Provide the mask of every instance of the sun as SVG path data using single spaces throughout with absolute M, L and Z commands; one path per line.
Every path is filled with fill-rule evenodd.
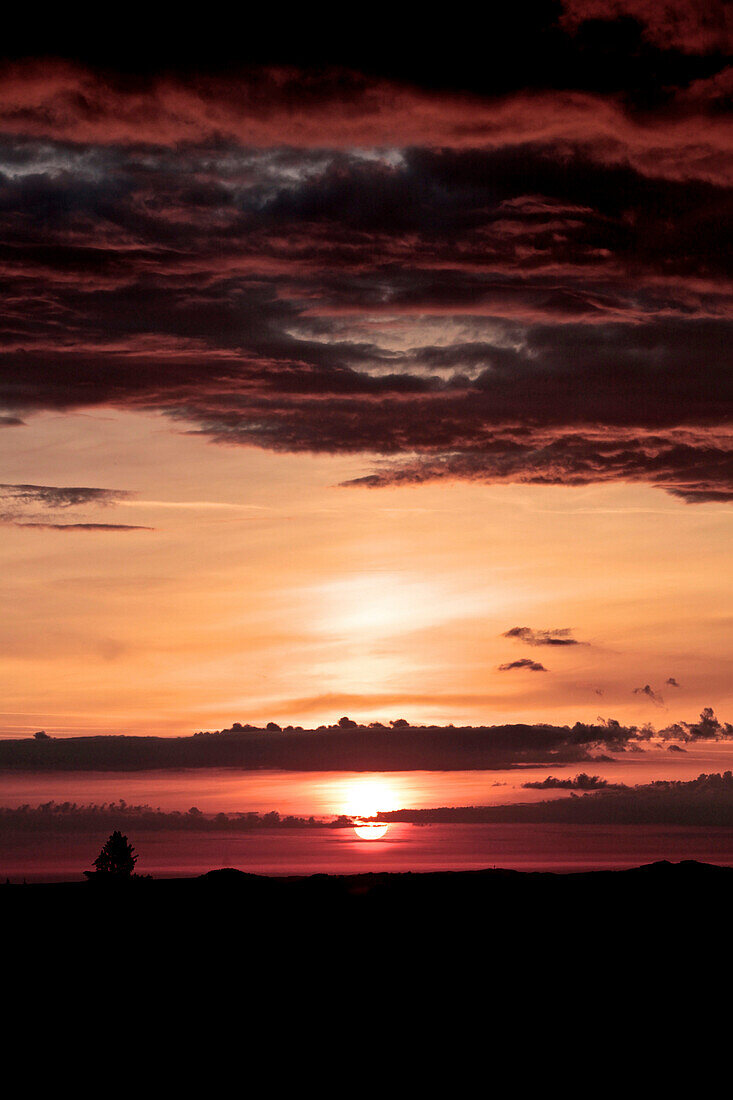
M 367 824 L 363 825 L 354 825 L 354 831 L 357 836 L 364 840 L 371 841 L 381 839 L 388 832 L 389 826 L 385 824 Z
M 371 821 L 377 813 L 395 808 L 395 793 L 389 783 L 381 778 L 365 777 L 350 781 L 343 794 L 342 812 L 354 820 L 354 832 L 362 840 L 374 841 L 383 838 L 388 831 L 389 825 Z

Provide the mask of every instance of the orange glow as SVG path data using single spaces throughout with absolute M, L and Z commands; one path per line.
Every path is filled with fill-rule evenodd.
M 694 716 L 711 703 L 724 719 L 733 705 L 730 668 L 719 661 L 730 642 L 730 512 L 717 505 L 693 508 L 649 488 L 619 484 L 571 488 L 463 483 L 380 489 L 338 488 L 365 469 L 363 458 L 294 456 L 212 446 L 200 437 L 179 435 L 157 415 L 106 410 L 92 415 L 35 416 L 17 437 L 0 433 L 3 479 L 20 483 L 87 485 L 89 454 L 94 456 L 96 482 L 136 493 L 111 512 L 101 506 L 70 518 L 141 524 L 155 531 L 72 533 L 4 526 L 0 561 L 3 702 L 0 729 L 4 735 L 111 733 L 185 734 L 230 726 L 233 721 L 305 725 L 336 722 L 342 714 L 368 722 L 402 718 L 428 724 L 595 720 L 599 714 L 637 723 L 665 724 Z M 570 628 L 585 645 L 529 650 L 503 633 L 522 626 Z M 550 672 L 498 671 L 500 665 L 522 657 L 540 658 Z M 648 682 L 661 691 L 665 709 L 633 690 Z M 700 568 L 700 529 L 705 535 L 705 569 Z M 670 675 L 682 686 L 663 690 Z M 53 474 L 44 462 L 54 455 Z

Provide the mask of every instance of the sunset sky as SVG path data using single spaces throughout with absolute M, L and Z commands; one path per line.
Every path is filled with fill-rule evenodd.
M 203 34 L 198 51 L 148 39 L 134 55 L 129 37 L 87 48 L 60 31 L 11 48 L 0 66 L 0 736 L 190 732 L 272 720 L 311 727 L 340 718 L 465 724 L 593 722 L 597 716 L 662 728 L 712 707 L 721 720 L 733 721 L 731 330 L 732 9 L 718 0 L 568 0 L 514 6 L 479 43 L 465 28 L 447 28 L 442 45 L 368 26 L 349 47 L 331 50 L 311 27 L 310 54 L 292 25 L 277 48 L 253 32 L 242 44 Z

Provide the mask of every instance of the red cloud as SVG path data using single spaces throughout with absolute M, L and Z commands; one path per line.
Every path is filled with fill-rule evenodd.
M 442 477 L 569 485 L 622 479 L 658 486 L 692 503 L 733 499 L 729 328 L 733 296 L 729 268 L 731 132 L 720 109 L 725 74 L 691 83 L 655 111 L 629 110 L 617 97 L 541 90 L 488 97 L 435 93 L 357 75 L 264 70 L 242 76 L 124 80 L 53 62 L 5 68 L 0 79 L 0 249 L 0 399 L 10 414 L 104 404 L 159 410 L 218 441 L 295 452 L 361 453 L 384 457 L 362 485 L 404 484 Z
M 727 0 L 563 0 L 564 13 L 560 23 L 571 31 L 590 19 L 611 21 L 628 16 L 642 24 L 644 36 L 661 49 L 673 49 L 692 54 L 721 53 L 729 52 L 733 46 L 733 9 Z
M 0 132 L 56 140 L 109 145 L 172 145 L 232 141 L 248 147 L 347 148 L 417 146 L 490 149 L 534 143 L 566 143 L 589 146 L 604 164 L 630 163 L 646 174 L 674 179 L 730 180 L 733 139 L 728 122 L 713 113 L 691 115 L 684 101 L 657 114 L 630 114 L 616 98 L 579 91 L 518 92 L 494 97 L 452 93 L 437 93 L 339 71 L 306 73 L 291 69 L 259 69 L 234 77 L 208 77 L 185 81 L 168 76 L 136 83 L 134 87 L 63 61 L 10 64 L 0 74 Z

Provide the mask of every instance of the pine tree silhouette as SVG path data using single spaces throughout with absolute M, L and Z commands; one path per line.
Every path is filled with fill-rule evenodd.
M 138 858 L 128 840 L 127 836 L 123 836 L 120 831 L 114 831 L 102 848 L 94 863 L 97 875 L 112 876 L 119 878 L 127 878 L 133 875 L 135 864 Z

